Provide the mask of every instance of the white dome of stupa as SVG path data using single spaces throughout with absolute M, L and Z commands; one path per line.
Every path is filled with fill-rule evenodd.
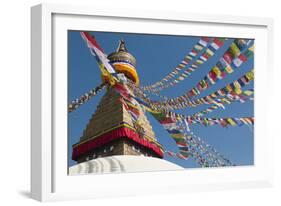
M 159 171 L 176 170 L 183 170 L 184 168 L 180 166 L 163 159 L 151 157 L 144 156 L 126 155 L 120 155 L 114 156 L 103 157 L 87 161 L 87 162 L 80 163 L 69 168 L 69 175 L 90 174 L 112 173 L 133 172 Z

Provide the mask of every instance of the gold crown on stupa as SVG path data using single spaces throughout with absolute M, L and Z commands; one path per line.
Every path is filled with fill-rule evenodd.
M 128 51 L 126 48 L 125 43 L 125 41 L 121 40 L 120 39 L 118 47 L 116 51 L 108 55 L 108 59 L 112 62 L 125 62 L 130 64 L 135 67 L 136 67 L 136 60 L 134 56 L 130 53 Z
M 108 55 L 108 57 L 107 57 L 112 65 L 113 65 L 115 69 L 118 73 L 122 73 L 133 81 L 138 85 L 139 84 L 139 80 L 138 75 L 136 71 L 136 60 L 134 56 L 131 53 L 130 54 L 126 48 L 125 43 L 125 41 L 121 40 L 120 39 L 118 47 L 116 51 Z

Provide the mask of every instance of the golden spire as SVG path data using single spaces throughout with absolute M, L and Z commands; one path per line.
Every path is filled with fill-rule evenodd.
M 122 73 L 137 84 L 138 85 L 139 84 L 139 80 L 138 75 L 136 71 L 136 60 L 134 56 L 130 53 L 128 51 L 125 45 L 125 41 L 121 40 L 120 40 L 116 51 L 108 55 L 108 59 L 109 59 L 111 64 L 113 65 L 115 69 L 118 73 Z

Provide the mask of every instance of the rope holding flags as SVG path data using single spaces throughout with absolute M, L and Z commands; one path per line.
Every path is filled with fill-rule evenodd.
M 247 91 L 243 91 L 242 94 L 238 95 L 233 92 L 230 93 L 226 95 L 227 96 L 213 101 L 214 105 L 211 106 L 205 109 L 195 113 L 191 116 L 202 116 L 206 114 L 214 111 L 215 110 L 220 108 L 225 109 L 224 103 L 225 104 L 230 104 L 237 101 L 241 103 L 245 103 L 248 100 L 253 100 L 252 94 L 253 96 L 253 92 L 254 94 L 253 90 L 245 90 Z
M 213 85 L 220 80 L 224 79 L 227 75 L 232 73 L 235 69 L 239 68 L 243 63 L 247 61 L 247 59 L 251 57 L 251 53 L 250 52 L 252 48 L 250 47 L 252 43 L 252 40 L 245 41 L 243 45 L 239 46 L 242 50 L 241 52 L 238 46 L 237 47 L 238 41 L 239 40 L 235 40 L 231 45 L 229 49 L 224 53 L 223 57 L 221 57 L 217 63 L 208 73 L 202 80 L 197 83 L 195 87 L 194 87 L 185 94 L 185 97 L 189 99 L 190 98 L 200 94 L 203 91 L 207 89 L 212 85 Z M 248 57 L 245 55 L 248 54 Z
M 200 65 L 201 65 L 214 55 L 216 51 L 222 47 L 226 39 L 224 38 L 215 38 L 211 39 L 206 37 L 202 37 L 199 41 L 193 48 L 180 64 L 170 73 L 160 81 L 155 83 L 152 85 L 142 87 L 143 90 L 157 95 L 157 92 L 175 85 L 182 81 L 186 78 L 190 76 L 192 72 L 198 69 Z M 171 82 L 168 83 L 169 80 L 176 77 L 176 75 L 180 75 L 179 76 Z M 186 69 L 183 72 L 183 70 L 187 65 L 191 65 Z M 181 74 L 179 73 L 182 72 Z
M 160 108 L 167 107 L 167 105 L 169 109 L 181 109 L 187 107 L 195 107 L 202 104 L 213 104 L 217 97 L 221 96 L 225 96 L 232 92 L 239 95 L 241 94 L 241 88 L 249 84 L 253 79 L 254 74 L 252 70 L 241 77 L 237 80 L 214 92 L 209 95 L 206 96 L 198 99 L 192 100 L 187 99 L 183 96 L 181 96 L 177 98 L 169 99 L 168 101 L 164 102 L 157 102 L 153 103 L 155 107 Z
M 156 89 L 156 87 L 161 86 L 163 86 L 165 82 L 166 82 L 170 81 L 168 80 L 174 77 L 186 66 L 203 50 L 206 48 L 210 39 L 206 37 L 202 37 L 194 46 L 192 49 L 176 67 L 174 70 L 167 75 L 161 80 L 151 85 L 143 86 L 143 89 L 146 90 Z
M 186 99 L 183 95 L 176 98 L 169 99 L 165 101 L 154 101 L 148 98 L 146 94 L 138 87 L 128 81 L 129 85 L 133 88 L 135 96 L 148 104 L 150 108 L 157 110 L 167 110 L 182 109 L 188 107 L 195 107 L 199 105 L 206 104 L 208 105 L 213 104 L 219 105 L 223 104 L 227 104 L 237 100 L 238 101 L 243 102 L 246 97 L 250 96 L 254 93 L 250 91 L 243 92 L 241 90 L 244 86 L 248 85 L 252 82 L 254 78 L 254 74 L 253 70 L 248 72 L 244 75 L 235 81 L 216 91 L 204 97 L 193 100 Z M 222 97 L 219 99 L 217 98 Z
M 202 80 L 197 83 L 195 87 L 194 87 L 183 95 L 179 96 L 179 97 L 167 100 L 164 104 L 170 104 L 175 105 L 176 102 L 182 105 L 188 106 L 192 106 L 192 102 L 190 98 L 200 94 L 203 91 L 207 89 L 212 85 L 213 85 L 218 81 L 225 78 L 229 74 L 233 73 L 234 69 L 239 68 L 245 61 L 253 56 L 253 41 L 251 40 L 236 39 L 230 46 L 230 47 L 224 54 L 217 63 L 208 73 Z M 247 74 L 246 77 L 231 83 L 235 85 L 229 85 L 229 87 L 232 87 L 237 94 L 241 92 L 241 88 L 245 84 L 247 84 L 247 76 L 250 80 L 254 79 L 249 76 L 254 74 Z M 191 105 L 186 102 L 191 102 Z M 228 88 L 225 89 L 228 90 Z M 174 108 L 177 109 L 179 108 Z
M 188 153 L 178 152 L 169 151 L 165 151 L 166 154 L 171 157 L 180 159 L 185 160 L 189 159 L 189 155 L 190 156 Z
M 255 125 L 254 124 L 254 118 L 252 117 L 222 117 L 224 118 L 218 117 L 214 117 L 210 118 L 208 117 L 194 116 L 196 115 L 187 116 L 173 112 L 169 111 L 158 111 L 146 108 L 148 112 L 150 112 L 157 120 L 160 116 L 161 117 L 171 118 L 170 119 L 174 118 L 174 121 L 180 120 L 183 121 L 187 121 L 188 124 L 201 124 L 205 126 L 220 125 L 223 127 L 232 126 Z
M 68 106 L 68 111 L 69 113 L 72 112 L 82 105 L 88 101 L 97 94 L 104 89 L 106 85 L 103 82 L 102 84 L 92 89 L 88 92 L 76 99 L 72 101 L 71 102 Z
M 171 137 L 176 143 L 179 149 L 179 155 L 176 155 L 182 159 L 187 159 L 190 155 L 200 166 L 204 167 L 208 167 L 229 166 L 233 165 L 229 160 L 225 158 L 212 147 L 204 142 L 202 139 L 196 136 L 191 132 L 188 133 L 189 129 L 182 121 L 178 121 L 175 116 L 168 117 L 162 114 L 156 113 L 151 113 L 165 129 L 169 133 Z M 175 156 L 175 153 L 167 153 L 171 156 Z

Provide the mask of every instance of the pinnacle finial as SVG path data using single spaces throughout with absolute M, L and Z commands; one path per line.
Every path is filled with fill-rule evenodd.
M 125 41 L 123 40 L 119 40 L 119 44 L 118 47 L 116 51 L 118 52 L 123 51 L 128 52 L 125 46 Z

